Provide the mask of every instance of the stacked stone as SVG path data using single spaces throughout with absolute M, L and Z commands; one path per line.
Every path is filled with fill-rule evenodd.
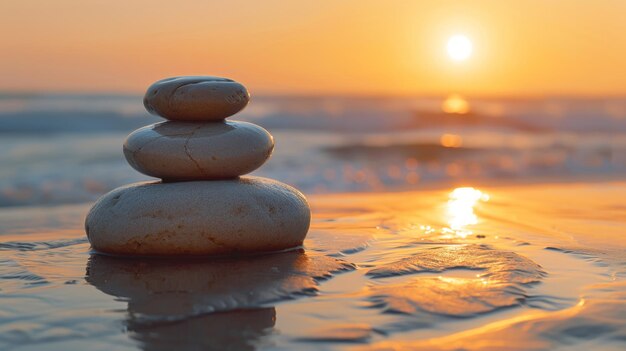
M 146 92 L 143 103 L 149 112 L 164 117 L 167 121 L 140 128 L 129 135 L 124 145 L 124 154 L 129 164 L 139 172 L 163 180 L 132 184 L 118 188 L 102 196 L 91 209 L 86 219 L 85 228 L 93 249 L 106 253 L 128 255 L 220 255 L 263 252 L 283 250 L 301 245 L 307 233 L 310 221 L 310 211 L 304 196 L 294 188 L 273 180 L 245 175 L 261 166 L 271 155 L 274 145 L 272 136 L 264 129 L 252 123 L 224 120 L 243 109 L 249 101 L 249 94 L 244 86 L 230 79 L 202 76 L 169 78 L 154 83 Z

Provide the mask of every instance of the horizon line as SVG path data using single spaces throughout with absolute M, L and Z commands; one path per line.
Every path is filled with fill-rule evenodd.
M 530 100 L 553 99 L 571 99 L 592 100 L 615 99 L 626 99 L 626 93 L 608 93 L 604 94 L 592 93 L 521 93 L 517 94 L 511 93 L 495 94 L 483 93 L 439 92 L 422 93 L 418 92 L 414 93 L 364 92 L 330 92 L 326 93 L 312 92 L 300 92 L 269 91 L 257 94 L 251 94 L 252 97 L 267 98 L 328 98 L 332 97 L 343 98 L 371 98 L 375 99 L 392 98 L 434 98 L 438 99 L 445 98 L 456 93 L 464 98 L 475 99 L 519 99 Z M 14 90 L 0 89 L 0 99 L 15 98 L 41 97 L 45 96 L 56 97 L 66 96 L 83 97 L 142 97 L 144 93 L 127 91 L 88 91 L 66 90 L 24 90 L 18 89 Z

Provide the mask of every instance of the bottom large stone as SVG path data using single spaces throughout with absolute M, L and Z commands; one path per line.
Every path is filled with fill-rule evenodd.
M 294 188 L 273 180 L 256 177 L 242 177 L 234 180 L 181 182 L 177 183 L 143 182 L 117 188 L 101 197 L 91 209 L 86 218 L 85 229 L 93 249 L 106 253 L 126 255 L 220 255 L 277 251 L 302 245 L 310 224 L 310 211 L 304 196 Z

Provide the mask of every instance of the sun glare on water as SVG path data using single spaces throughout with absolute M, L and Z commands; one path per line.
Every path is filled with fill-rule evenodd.
M 473 49 L 473 45 L 469 38 L 463 35 L 454 35 L 448 39 L 447 46 L 447 51 L 450 58 L 456 61 L 463 61 L 467 59 L 471 56 Z
M 448 221 L 451 230 L 455 232 L 457 236 L 465 237 L 473 233 L 467 227 L 478 223 L 478 218 L 474 211 L 475 206 L 480 202 L 485 202 L 489 201 L 489 195 L 484 193 L 481 191 L 472 187 L 463 187 L 454 189 L 450 194 L 447 206 L 447 213 Z
M 441 107 L 442 111 L 448 114 L 456 114 L 460 115 L 470 113 L 470 106 L 467 100 L 462 96 L 458 94 L 451 94 L 444 100 Z

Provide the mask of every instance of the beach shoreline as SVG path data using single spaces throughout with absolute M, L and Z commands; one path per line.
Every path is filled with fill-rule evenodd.
M 138 259 L 129 264 L 120 258 L 101 256 L 90 251 L 81 224 L 90 204 L 0 209 L 0 248 L 4 256 L 2 291 L 6 303 L 2 308 L 3 347 L 24 349 L 79 347 L 90 346 L 152 349 L 180 344 L 180 332 L 186 329 L 185 347 L 211 346 L 207 332 L 224 346 L 261 350 L 302 349 L 450 349 L 455 347 L 482 350 L 502 347 L 518 330 L 526 330 L 506 345 L 509 350 L 546 349 L 561 346 L 610 350 L 623 342 L 623 292 L 626 243 L 620 230 L 624 224 L 622 199 L 626 192 L 626 182 L 581 182 L 570 184 L 547 184 L 450 188 L 422 191 L 325 194 L 309 196 L 314 220 L 303 250 L 252 258 L 237 258 L 216 263 L 189 263 L 168 261 L 159 265 Z M 418 266 L 401 263 L 420 258 Z M 591 340 L 586 329 L 598 334 Z

